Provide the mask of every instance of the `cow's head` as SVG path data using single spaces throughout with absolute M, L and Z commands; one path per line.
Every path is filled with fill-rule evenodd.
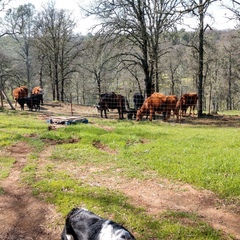
M 178 109 L 184 107 L 182 106 L 186 104 L 186 100 L 185 97 L 181 96 L 178 100 L 176 104 L 176 108 Z
M 138 121 L 142 120 L 143 114 L 143 113 L 140 108 L 137 112 L 136 117 L 137 122 Z
M 99 102 L 96 106 L 96 107 L 99 112 L 102 108 L 99 104 Z
M 32 94 L 43 94 L 43 90 L 39 85 L 38 87 L 34 87 L 32 91 Z

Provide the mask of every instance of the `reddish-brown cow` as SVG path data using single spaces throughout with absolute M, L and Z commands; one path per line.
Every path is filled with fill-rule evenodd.
M 32 92 L 31 97 L 35 97 L 34 98 L 39 100 L 42 106 L 43 104 L 43 89 L 39 86 L 35 87 L 32 89 Z
M 25 92 L 25 96 L 28 96 L 28 88 L 25 86 L 20 86 L 20 88 L 22 88 Z
M 141 108 L 137 111 L 137 115 L 136 119 L 137 121 L 141 120 L 144 114 L 149 114 L 149 121 L 152 121 L 154 113 L 157 112 L 162 112 L 164 116 L 164 121 L 166 121 L 170 118 L 171 112 L 172 111 L 177 117 L 177 121 L 178 119 L 178 113 L 176 110 L 177 96 L 173 95 L 166 96 L 163 94 L 154 92 L 150 97 L 149 97 L 145 100 Z
M 167 98 L 166 101 L 166 120 L 170 119 L 171 111 L 173 111 L 173 116 L 176 115 L 177 119 L 176 121 L 178 122 L 179 118 L 179 112 L 176 107 L 176 105 L 178 101 L 178 99 L 176 95 L 169 95 L 165 97 Z
M 19 87 L 14 89 L 12 95 L 13 93 L 13 97 L 16 102 L 15 103 L 15 108 L 17 105 L 17 100 L 20 99 L 24 98 L 28 96 L 28 88 L 25 86 L 21 86 Z
M 158 93 L 154 93 L 146 99 L 145 100 L 142 106 L 137 112 L 136 119 L 137 121 L 142 120 L 144 114 L 148 115 L 149 113 L 149 118 L 148 116 L 149 121 L 152 121 L 153 117 L 153 116 L 155 113 L 156 112 L 161 112 L 164 110 L 166 102 L 166 97 L 164 94 Z
M 183 112 L 181 114 L 182 116 L 186 116 L 186 114 L 188 107 L 190 107 L 190 111 L 189 116 L 194 116 L 194 111 L 197 103 L 198 97 L 197 93 L 191 92 L 190 93 L 186 93 L 181 96 L 178 101 L 176 106 L 178 113 L 179 111 Z
M 35 87 L 32 89 L 32 94 L 36 95 L 37 94 L 42 94 L 43 93 L 43 89 L 39 86 Z

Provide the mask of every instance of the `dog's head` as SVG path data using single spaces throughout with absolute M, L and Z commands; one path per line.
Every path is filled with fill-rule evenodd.
M 85 209 L 81 208 L 73 208 L 69 213 L 67 217 L 64 229 L 62 234 L 61 240 L 77 240 L 81 239 L 88 240 L 135 240 L 135 237 L 125 228 L 116 222 L 104 219 Z

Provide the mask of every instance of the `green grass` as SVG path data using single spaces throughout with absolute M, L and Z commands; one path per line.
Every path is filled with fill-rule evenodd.
M 0 124 L 0 147 L 5 146 L 11 145 L 12 143 L 17 142 L 21 140 L 24 140 L 28 135 L 33 134 L 37 134 L 41 132 L 46 129 L 46 125 L 40 122 L 37 118 L 32 115 L 25 112 L 21 113 L 13 111 L 7 111 L 5 112 L 0 112 L 1 119 Z
M 102 162 L 100 164 L 112 162 L 119 168 L 123 168 L 126 175 L 139 178 L 143 177 L 142 171 L 156 171 L 158 175 L 172 179 L 190 183 L 200 188 L 210 189 L 222 197 L 240 197 L 240 191 L 239 187 L 240 183 L 240 129 L 228 128 L 201 127 L 197 126 L 193 127 L 180 125 L 170 125 L 155 123 L 150 124 L 146 122 L 133 125 L 131 122 L 113 122 L 114 131 L 109 132 L 90 125 L 72 126 L 59 130 L 65 134 L 78 137 L 82 140 L 75 144 L 64 144 L 57 146 L 55 151 L 52 156 L 53 159 L 66 161 L 73 160 L 83 163 L 90 162 Z M 93 141 L 99 141 L 110 148 L 119 152 L 114 157 L 95 148 L 92 144 Z
M 1 180 L 9 176 L 10 171 L 12 166 L 15 161 L 15 159 L 10 157 L 0 157 L 0 180 Z
M 146 137 L 150 143 L 144 144 L 138 144 L 128 147 L 122 155 L 122 163 L 137 167 L 143 168 L 147 170 L 153 170 L 159 173 L 159 175 L 193 184 L 193 185 L 211 190 L 223 197 L 240 197 L 240 191 L 239 187 L 240 183 L 240 139 L 239 130 L 235 129 L 221 128 L 216 129 L 197 127 L 191 128 L 171 126 L 158 126 L 154 135 Z M 153 132 L 156 125 L 146 127 L 148 131 Z M 131 155 L 127 163 L 124 162 L 124 156 Z
M 0 125 L 0 150 L 19 141 L 25 141 L 33 150 L 28 158 L 28 162 L 22 172 L 22 181 L 31 186 L 35 195 L 55 205 L 64 217 L 72 207 L 83 206 L 105 217 L 109 217 L 125 225 L 136 234 L 138 240 L 155 239 L 226 239 L 223 234 L 213 229 L 202 220 L 199 216 L 184 212 L 166 212 L 157 216 L 149 216 L 144 209 L 131 205 L 129 199 L 119 192 L 102 187 L 89 184 L 78 178 L 84 168 L 90 166 L 105 169 L 105 174 L 118 177 L 144 179 L 155 177 L 164 178 L 174 181 L 179 181 L 191 184 L 197 188 L 211 190 L 223 199 L 240 202 L 240 128 L 235 128 L 173 124 L 167 124 L 160 121 L 146 122 L 125 121 L 98 119 L 89 120 L 99 125 L 85 124 L 72 125 L 52 131 L 47 131 L 47 124 L 32 114 L 7 111 L 0 113 L 1 120 Z M 37 165 L 41 162 L 39 153 L 51 142 L 56 144 L 49 159 L 50 163 L 41 168 Z M 6 158 L 1 161 L 0 166 L 5 168 L 2 178 L 7 177 L 14 160 Z M 74 174 L 68 171 L 67 165 L 73 165 L 75 170 Z M 97 148 L 95 143 L 101 144 L 105 149 Z M 58 165 L 67 166 L 59 170 Z M 108 130 L 99 126 L 108 126 Z
M 220 114 L 229 115 L 235 115 L 240 116 L 240 110 L 227 110 L 223 111 L 219 111 L 218 114 L 219 114 L 222 115 Z

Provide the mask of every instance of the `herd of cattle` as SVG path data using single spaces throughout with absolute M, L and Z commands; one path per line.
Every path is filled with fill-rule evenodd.
M 164 94 L 155 92 L 145 100 L 141 93 L 135 93 L 133 96 L 134 108 L 130 108 L 128 100 L 123 96 L 121 94 L 117 94 L 113 92 L 105 93 L 100 95 L 100 99 L 97 108 L 100 112 L 101 117 L 103 118 L 103 112 L 106 119 L 107 117 L 107 112 L 110 109 L 118 109 L 119 119 L 124 119 L 124 114 L 126 113 L 129 119 L 135 118 L 137 121 L 142 120 L 143 116 L 147 117 L 150 122 L 155 118 L 155 113 L 163 113 L 163 120 L 168 121 L 172 113 L 174 117 L 175 115 L 178 122 L 180 116 L 186 116 L 187 109 L 190 108 L 190 112 L 189 115 L 194 115 L 194 111 L 198 100 L 198 94 L 193 92 L 183 94 L 179 99 L 176 95 L 164 95 Z M 32 89 L 30 96 L 28 96 L 28 89 L 24 85 L 13 90 L 13 97 L 16 101 L 15 108 L 17 103 L 18 103 L 23 111 L 25 103 L 31 111 L 35 108 L 35 111 L 40 110 L 40 104 L 43 105 L 43 89 L 39 86 Z
M 29 98 L 28 93 L 28 88 L 25 86 L 21 86 L 19 87 L 14 89 L 12 95 L 13 93 L 13 97 L 16 102 L 15 103 L 15 107 L 17 106 L 17 102 L 20 106 L 22 111 L 23 109 L 24 111 L 24 105 L 26 104 L 31 112 L 34 108 L 36 110 L 34 111 L 40 110 L 40 104 L 43 105 L 43 91 L 41 87 L 40 86 L 36 87 L 33 88 Z
M 123 114 L 126 113 L 128 114 L 128 119 L 132 119 L 133 116 L 138 121 L 142 119 L 144 115 L 151 121 L 155 118 L 155 113 L 163 113 L 163 120 L 165 121 L 169 120 L 172 112 L 176 117 L 177 121 L 179 121 L 179 116 L 186 116 L 187 109 L 190 108 L 190 115 L 194 115 L 194 111 L 197 103 L 198 97 L 197 93 L 192 92 L 183 94 L 179 99 L 176 95 L 166 95 L 156 92 L 144 100 L 144 97 L 139 93 L 135 93 L 133 97 L 134 104 L 134 108 L 132 110 L 129 106 L 128 100 L 123 96 L 113 92 L 101 94 L 99 104 L 98 102 L 97 108 L 100 112 L 103 118 L 103 111 L 107 119 L 106 111 L 110 109 L 118 109 L 119 119 L 124 119 Z

